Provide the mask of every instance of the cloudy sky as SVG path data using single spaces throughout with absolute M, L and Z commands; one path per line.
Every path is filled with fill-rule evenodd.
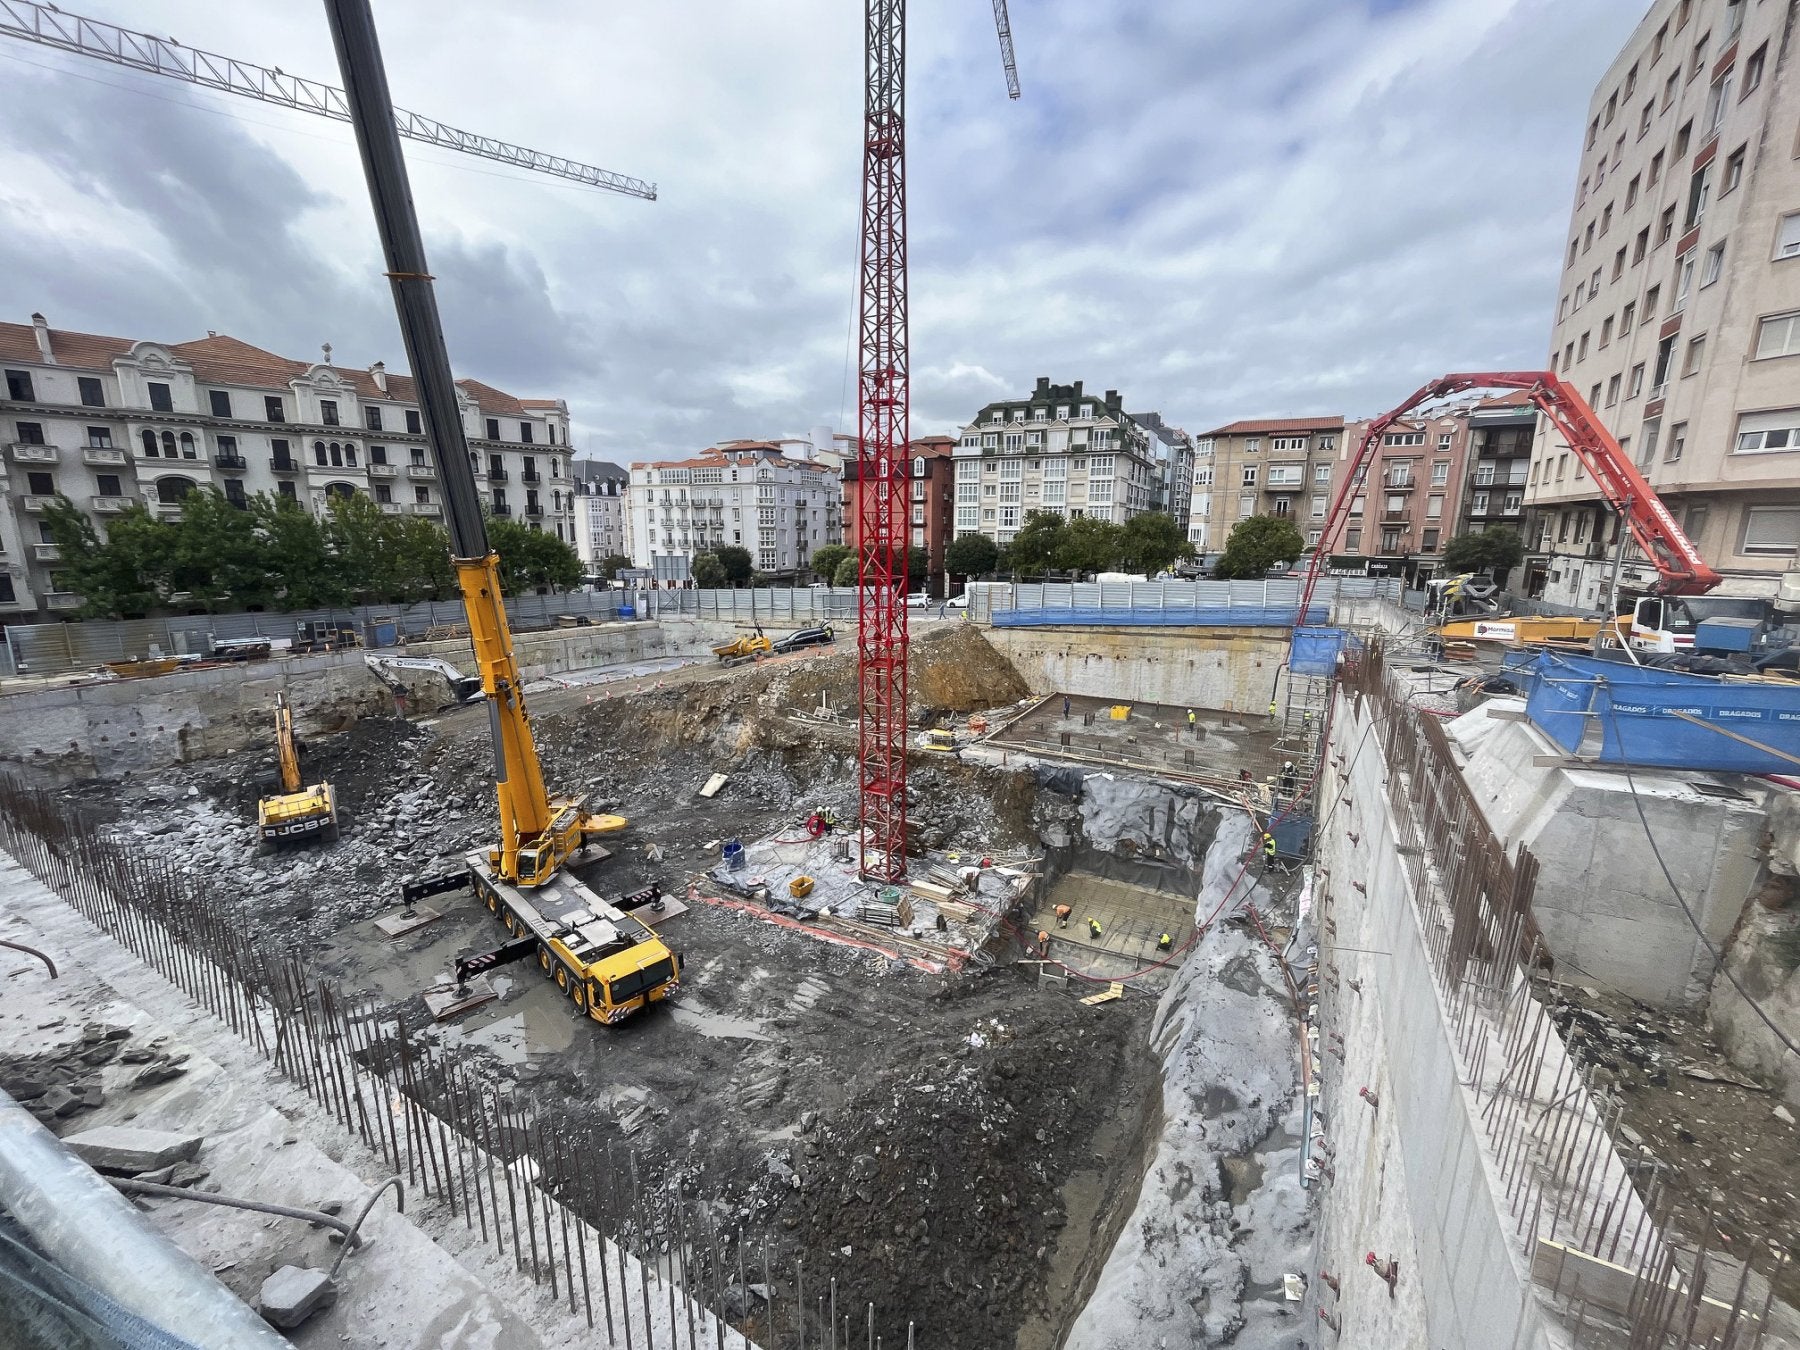
M 991 398 L 1021 395 L 1039 375 L 1111 389 L 1195 432 L 1240 416 L 1380 412 L 1428 377 L 1454 369 L 1531 366 L 1543 362 L 1588 95 L 1647 6 L 1632 0 L 1012 0 L 1024 99 L 1009 103 L 985 0 L 911 0 L 909 166 L 914 434 L 951 431 Z M 499 6 L 456 0 L 376 0 L 395 102 L 467 129 L 656 181 L 661 198 L 649 204 L 410 144 L 407 152 L 455 370 L 523 395 L 568 398 L 582 450 L 621 460 L 855 422 L 853 350 L 860 157 L 862 7 L 839 0 L 608 0 Z M 54 327 L 181 341 L 214 329 L 304 359 L 330 341 L 338 365 L 405 364 L 350 130 L 336 123 L 0 40 L 0 318 L 44 312 Z M 73 0 L 62 7 L 337 84 L 322 8 L 306 1 Z

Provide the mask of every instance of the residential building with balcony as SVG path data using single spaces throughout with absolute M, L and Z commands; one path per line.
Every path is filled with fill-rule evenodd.
M 1800 549 L 1800 115 L 1792 6 L 1745 0 L 1656 0 L 1593 91 L 1551 339 L 1550 365 L 1581 392 L 1723 580 L 1722 595 L 1771 596 Z M 1582 609 L 1610 607 L 1609 582 L 1619 525 L 1570 448 L 1542 423 L 1527 480 L 1527 591 L 1545 600 Z M 1656 573 L 1626 540 L 1621 589 L 1640 590 L 1656 581 Z
M 727 545 L 747 548 L 756 571 L 775 577 L 795 577 L 807 568 L 812 552 L 822 545 L 842 541 L 842 499 L 837 472 L 826 463 L 783 456 L 778 442 L 737 440 L 723 443 L 689 459 L 632 463 L 626 504 L 628 552 L 634 567 L 650 570 L 658 583 L 677 584 L 690 580 L 693 556 Z
M 1536 410 L 1523 392 L 1482 401 L 1467 413 L 1467 444 L 1460 507 L 1447 539 L 1463 533 L 1476 533 L 1493 526 L 1503 526 L 1524 533 L 1524 499 L 1537 422 Z
M 1146 433 L 1154 469 L 1154 478 L 1149 509 L 1174 516 L 1185 528 L 1188 520 L 1193 482 L 1194 458 L 1193 438 L 1182 429 L 1169 426 L 1158 411 L 1126 415 Z
M 1385 430 L 1369 461 L 1355 476 L 1345 518 L 1324 544 L 1333 570 L 1380 575 L 1402 575 L 1414 586 L 1436 573 L 1444 544 L 1455 534 L 1462 501 L 1469 436 L 1469 409 L 1465 407 L 1426 417 L 1398 420 Z M 1347 421 L 1329 485 L 1333 499 L 1350 475 L 1351 463 L 1373 419 Z
M 906 469 L 906 535 L 908 546 L 925 549 L 928 556 L 928 585 L 934 594 L 943 595 L 944 553 L 954 534 L 954 493 L 957 439 L 950 436 L 926 436 L 911 441 Z M 860 548 L 863 536 L 861 513 L 866 486 L 861 478 L 857 462 L 852 458 L 842 466 L 846 541 L 853 549 Z
M 626 504 L 630 480 L 629 471 L 612 462 L 577 458 L 571 465 L 576 502 L 576 545 L 587 575 L 596 575 L 600 562 L 610 556 L 627 556 L 626 527 Z
M 410 378 L 377 364 L 364 371 L 338 367 L 289 359 L 215 332 L 195 341 L 168 343 L 55 330 L 36 314 L 30 324 L 0 323 L 0 364 L 6 382 L 0 405 L 0 441 L 5 445 L 0 516 L 0 616 L 77 608 L 80 601 L 58 585 L 42 510 L 59 493 L 84 510 L 103 535 L 109 521 L 139 502 L 161 517 L 178 517 L 184 496 L 205 484 L 244 506 L 256 492 L 285 496 L 321 513 L 331 496 L 363 492 L 391 513 L 441 519 L 443 497 Z M 458 399 L 481 492 L 499 515 L 507 501 L 493 470 L 522 485 L 516 503 L 529 523 L 575 542 L 574 491 L 568 472 L 568 412 L 562 400 L 523 400 L 474 380 L 458 381 Z
M 1260 514 L 1291 518 L 1310 548 L 1318 544 L 1328 510 L 1331 474 L 1345 430 L 1342 416 L 1317 417 L 1240 420 L 1202 433 L 1194 443 L 1194 467 L 1188 517 L 1188 539 L 1201 553 L 1221 551 L 1236 521 Z
M 1056 386 L 1040 376 L 1030 397 L 987 404 L 959 434 L 955 448 L 955 534 L 982 533 L 1003 545 L 1011 541 L 1026 515 L 1038 510 L 1072 518 L 1091 517 L 1121 523 L 1151 508 L 1159 476 L 1147 433 L 1125 413 L 1117 390 L 1097 397 L 1084 391 L 1083 382 Z

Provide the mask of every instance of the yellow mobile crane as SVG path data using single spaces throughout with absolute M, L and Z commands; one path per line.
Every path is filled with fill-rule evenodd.
M 349 108 L 373 202 L 401 328 L 442 489 L 452 557 L 490 718 L 501 834 L 498 845 L 467 855 L 465 871 L 423 879 L 402 889 L 407 901 L 469 885 L 515 939 L 475 968 L 532 955 L 584 1015 L 610 1024 L 678 992 L 681 960 L 634 911 L 641 901 L 655 911 L 661 895 L 642 892 L 609 904 L 564 869 L 569 857 L 598 836 L 624 828 L 624 819 L 587 813 L 580 797 L 551 797 L 546 790 L 504 609 L 496 554 L 490 549 L 461 417 L 368 0 L 325 0 Z
M 281 844 L 336 839 L 337 831 L 334 788 L 327 781 L 304 787 L 299 761 L 300 747 L 294 734 L 292 711 L 284 692 L 276 696 L 276 757 L 280 791 L 263 795 L 258 802 L 258 825 L 260 841 L 271 848 Z

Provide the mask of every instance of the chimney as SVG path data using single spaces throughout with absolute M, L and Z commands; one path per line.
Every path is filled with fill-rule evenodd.
M 216 330 L 207 330 L 207 338 L 216 338 L 218 335 Z
M 369 368 L 369 372 L 376 386 L 382 393 L 386 393 L 388 388 L 385 364 L 378 360 Z
M 1072 399 L 1078 401 L 1083 397 L 1083 381 L 1077 380 L 1072 387 Z
M 1051 396 L 1050 391 L 1050 382 L 1048 377 L 1038 377 L 1034 390 L 1033 397 L 1037 399 L 1047 399 Z
M 50 335 L 46 319 L 42 314 L 34 312 L 31 316 L 36 343 L 42 359 L 46 364 L 55 364 L 56 362 L 51 346 Z

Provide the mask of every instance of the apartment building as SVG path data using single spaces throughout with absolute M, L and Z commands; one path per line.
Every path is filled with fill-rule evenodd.
M 1456 531 L 1463 504 L 1471 409 L 1459 408 L 1433 416 L 1399 420 L 1385 429 L 1367 464 L 1356 473 L 1346 516 L 1324 544 L 1333 570 L 1404 577 L 1413 586 L 1436 574 L 1443 546 Z M 1372 418 L 1344 423 L 1328 489 L 1332 500 L 1350 476 L 1352 459 L 1371 428 Z
M 185 495 L 208 484 L 239 504 L 258 492 L 282 495 L 322 513 L 330 496 L 362 492 L 388 511 L 441 519 L 444 501 L 410 378 L 377 364 L 364 371 L 332 366 L 328 347 L 319 363 L 288 359 L 221 333 L 176 344 L 55 330 L 36 313 L 29 324 L 0 323 L 0 363 L 5 379 L 0 430 L 6 449 L 0 472 L 0 616 L 76 609 L 82 600 L 57 582 L 58 552 L 41 520 L 46 505 L 60 493 L 84 510 L 100 530 L 136 503 L 167 519 L 179 515 Z M 473 380 L 458 381 L 458 398 L 477 481 L 491 510 L 576 542 L 566 406 L 560 399 L 522 399 Z
M 907 536 L 909 547 L 925 548 L 929 559 L 928 576 L 931 589 L 941 596 L 945 551 L 953 535 L 953 512 L 956 438 L 949 436 L 929 436 L 913 439 L 909 445 L 907 501 Z M 847 544 L 859 549 L 862 536 L 860 509 L 865 489 L 856 461 L 852 459 L 843 464 L 843 511 Z
M 1257 514 L 1291 517 L 1311 547 L 1318 545 L 1328 510 L 1331 476 L 1345 425 L 1341 415 L 1309 418 L 1255 419 L 1234 422 L 1201 434 L 1194 444 L 1194 466 L 1188 517 L 1188 539 L 1200 553 L 1222 550 L 1235 522 Z
M 1087 516 L 1121 523 L 1151 508 L 1158 475 L 1147 433 L 1125 413 L 1118 391 L 1109 390 L 1099 397 L 1086 393 L 1081 381 L 1061 386 L 1039 377 L 1030 397 L 987 404 L 960 433 L 955 449 L 955 534 L 982 533 L 1003 545 L 1011 541 L 1025 516 L 1039 510 L 1075 518 Z
M 1149 509 L 1175 516 L 1178 521 L 1185 523 L 1188 515 L 1193 483 L 1194 451 L 1192 437 L 1182 429 L 1168 426 L 1160 412 L 1127 413 L 1128 418 L 1146 433 L 1155 472 Z
M 1538 416 L 1528 397 L 1522 392 L 1483 401 L 1467 413 L 1466 466 L 1462 475 L 1464 484 L 1455 526 L 1445 539 L 1499 525 L 1523 533 L 1525 518 L 1524 499 Z
M 1657 0 L 1593 92 L 1553 329 L 1550 364 L 1582 392 L 1724 580 L 1721 594 L 1771 595 L 1800 548 L 1800 80 L 1795 69 L 1794 6 L 1771 0 Z M 1549 601 L 1586 608 L 1611 605 L 1607 589 L 1618 526 L 1565 442 L 1541 426 L 1526 485 L 1529 591 Z M 1655 580 L 1654 570 L 1626 544 L 1623 587 L 1642 588 Z
M 588 459 L 574 459 L 570 465 L 575 501 L 576 546 L 587 575 L 595 575 L 601 562 L 611 556 L 626 556 L 626 502 L 630 479 L 629 471 L 612 462 Z
M 783 456 L 779 442 L 737 440 L 717 445 L 690 459 L 632 463 L 627 501 L 627 548 L 634 567 L 649 569 L 659 584 L 689 581 L 694 555 L 727 545 L 748 549 L 754 569 L 769 576 L 793 578 L 806 569 L 813 550 L 842 540 L 842 498 L 837 472 L 827 463 Z

